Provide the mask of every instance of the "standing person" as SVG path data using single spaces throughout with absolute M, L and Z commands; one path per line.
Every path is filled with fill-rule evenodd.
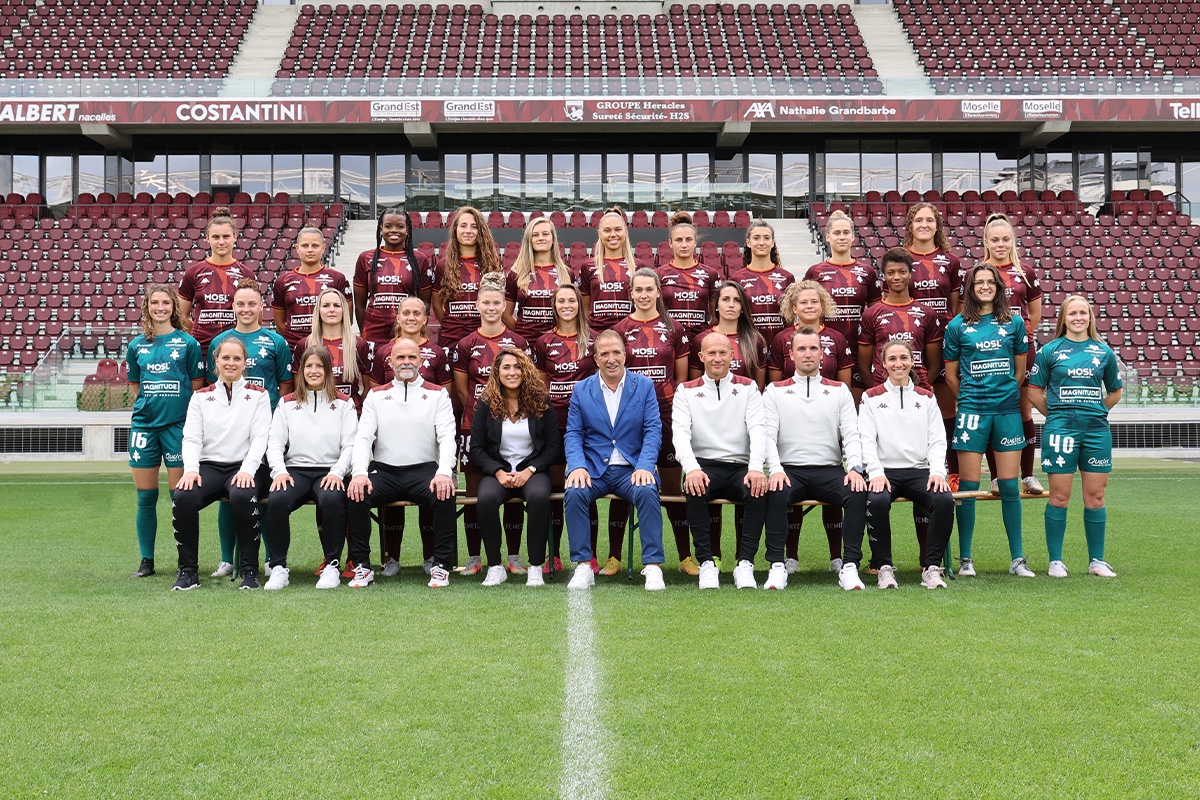
M 293 392 L 283 397 L 273 416 L 267 448 L 271 479 L 266 516 L 266 535 L 270 541 L 269 578 L 264 589 L 279 590 L 289 585 L 290 578 L 287 557 L 291 541 L 290 514 L 306 502 L 314 501 L 322 518 L 324 559 L 316 589 L 337 588 L 340 584 L 339 561 L 346 529 L 346 498 L 344 480 L 349 470 L 357 424 L 357 413 L 350 397 L 336 390 L 330 351 L 319 345 L 310 345 L 300 354 L 301 369 Z
M 560 431 L 565 431 L 571 395 L 580 381 L 595 373 L 591 332 L 582 311 L 585 304 L 578 286 L 564 285 L 555 290 L 553 297 L 554 328 L 540 337 L 533 345 L 533 358 L 541 371 L 548 390 L 550 403 L 556 415 Z M 551 501 L 551 555 L 555 572 L 562 570 L 562 564 L 559 555 L 564 523 L 563 501 Z M 560 453 L 560 457 L 549 469 L 552 491 L 562 492 L 565 487 L 565 454 Z M 593 555 L 597 544 L 598 513 L 594 509 L 591 514 Z M 592 564 L 594 573 L 600 569 L 593 556 Z M 550 571 L 548 563 L 542 571 Z
M 423 379 L 452 391 L 452 376 L 449 357 L 442 347 L 430 341 L 428 337 L 428 313 L 424 302 L 418 297 L 410 296 L 401 301 L 393 331 L 395 339 L 380 346 L 375 353 L 368 382 L 372 387 L 386 384 L 394 378 L 390 357 L 391 349 L 396 339 L 407 339 L 417 344 L 421 358 L 419 371 Z M 406 508 L 389 506 L 380 509 L 382 577 L 393 577 L 399 574 L 400 566 L 399 561 L 405 523 Z M 425 572 L 429 574 L 433 566 L 434 545 L 431 510 L 422 506 L 418 512 L 418 525 L 421 537 Z
M 454 468 L 455 454 L 455 423 L 449 393 L 442 387 L 419 378 L 420 353 L 416 343 L 403 339 L 394 344 L 390 353 L 395 380 L 368 392 L 356 435 L 352 460 L 352 479 L 347 487 L 351 559 L 355 566 L 355 575 L 348 585 L 352 588 L 364 588 L 374 581 L 374 573 L 370 566 L 371 510 L 401 500 L 432 507 L 435 537 L 435 558 L 428 585 L 432 588 L 448 587 L 456 535 Z
M 1121 400 L 1122 384 L 1115 354 L 1098 336 L 1094 311 L 1084 296 L 1067 296 L 1059 308 L 1054 339 L 1038 352 L 1029 380 L 1033 405 L 1046 419 L 1042 434 L 1043 467 L 1049 476 L 1050 497 L 1044 513 L 1050 577 L 1067 578 L 1063 554 L 1068 508 L 1076 468 L 1080 472 L 1084 502 L 1083 521 L 1089 557 L 1088 573 L 1102 577 L 1116 577 L 1116 573 L 1104 559 L 1106 528 L 1105 490 L 1112 467 L 1112 440 L 1107 414 Z
M 668 241 L 673 255 L 671 263 L 659 267 L 657 271 L 660 281 L 660 289 L 664 306 L 689 337 L 699 334 L 709 323 L 710 293 L 721 277 L 718 269 L 701 263 L 695 257 L 698 240 L 697 230 L 690 214 L 684 211 L 679 211 L 672 215 L 668 232 Z
M 377 225 L 375 249 L 362 252 L 357 259 L 353 281 L 354 317 L 358 322 L 361 335 L 369 344 L 372 351 L 390 339 L 400 302 L 407 296 L 415 295 L 429 303 L 432 283 L 432 268 L 425 257 L 415 250 L 410 219 L 405 210 L 391 206 L 381 212 Z
M 293 348 L 294 357 L 292 365 L 293 373 L 299 375 L 303 365 L 299 357 L 307 347 L 323 346 L 331 354 L 332 376 L 336 390 L 350 397 L 356 408 L 360 409 L 370 376 L 374 366 L 369 344 L 355 333 L 351 320 L 349 303 L 341 291 L 333 287 L 322 290 L 318 295 L 310 323 L 310 332 L 302 342 Z
M 246 381 L 267 391 L 272 413 L 278 404 L 280 396 L 291 391 L 293 386 L 292 359 L 287 343 L 280 334 L 262 327 L 263 300 L 258 282 L 252 279 L 244 279 L 237 284 L 233 296 L 233 310 L 236 320 L 235 326 L 212 339 L 213 348 L 230 337 L 241 341 L 247 354 L 243 374 Z M 212 577 L 225 577 L 233 574 L 233 551 L 237 538 L 235 528 L 236 523 L 230 504 L 222 504 L 218 510 L 218 527 L 222 559 Z M 210 353 L 208 381 L 217 381 L 219 366 Z M 261 468 L 265 479 L 267 469 L 264 463 Z M 265 513 L 265 504 L 260 512 Z
M 786 327 L 781 311 L 781 303 L 784 292 L 796 281 L 793 273 L 783 267 L 775 242 L 773 227 L 763 220 L 759 219 L 753 221 L 747 229 L 743 257 L 744 267 L 731 272 L 729 280 L 740 284 L 748 297 L 753 324 L 769 344 Z
M 1023 320 L 1010 310 L 1002 274 L 994 265 L 979 263 L 968 273 L 962 310 L 947 326 L 944 350 L 948 384 L 959 399 L 953 445 L 959 451 L 960 490 L 975 491 L 979 488 L 983 452 L 989 445 L 995 450 L 1004 525 L 1008 537 L 1011 560 L 1009 572 L 1020 577 L 1035 577 L 1023 557 L 1021 504 L 1018 487 L 1020 451 L 1026 446 L 1020 420 L 1019 387 L 1024 378 L 1029 336 Z M 975 576 L 972 556 L 972 543 L 975 525 L 975 499 L 963 499 L 957 509 L 960 550 L 960 576 Z
M 199 343 L 203 355 L 207 362 L 211 340 L 236 322 L 233 309 L 233 298 L 236 287 L 243 279 L 256 280 L 255 272 L 232 255 L 237 239 L 237 230 L 228 208 L 223 206 L 214 209 L 205 228 L 205 235 L 210 251 L 205 259 L 187 267 L 179 288 L 180 312 L 185 331 L 191 334 Z
M 593 258 L 584 265 L 581 271 L 580 282 L 587 324 L 594 333 L 606 330 L 627 316 L 633 309 L 630 297 L 630 281 L 635 270 L 645 265 L 637 262 L 628 235 L 628 225 L 624 212 L 617 206 L 606 210 L 597 224 L 597 240 L 593 250 Z
M 550 466 L 560 459 L 562 452 L 561 433 L 542 378 L 530 357 L 520 349 L 505 349 L 497 356 L 487 383 L 479 399 L 472 425 L 471 448 L 472 461 L 484 472 L 478 490 L 479 521 L 490 564 L 483 586 L 495 586 L 507 580 L 506 567 L 500 563 L 501 522 L 500 508 L 508 499 L 524 498 L 528 517 L 528 555 L 527 586 L 544 586 L 542 574 L 550 523 Z
M 837 306 L 821 284 L 807 279 L 788 286 L 781 301 L 781 312 L 789 327 L 780 332 L 771 343 L 767 378 L 773 383 L 783 380 L 797 372 L 791 353 L 793 334 L 802 327 L 812 327 L 818 331 L 821 343 L 820 375 L 825 379 L 838 381 L 850 388 L 855 360 L 850 344 L 840 332 L 824 324 L 824 320 L 836 318 Z M 823 526 L 826 532 L 831 572 L 838 574 L 842 566 L 843 514 L 839 506 L 828 504 L 821 507 Z M 798 548 L 805 512 L 804 508 L 793 506 L 788 509 L 788 528 L 785 566 L 789 575 L 799 571 Z
M 500 273 L 483 276 L 478 292 L 477 308 L 480 314 L 481 327 L 459 341 L 451 357 L 454 392 L 463 410 L 459 450 L 468 496 L 476 496 L 483 470 L 470 459 L 470 433 L 477 402 L 490 375 L 497 355 L 504 349 L 519 349 L 529 352 L 526 340 L 508 329 L 503 320 L 505 304 L 505 279 Z M 464 525 L 469 559 L 461 569 L 463 575 L 477 575 L 482 569 L 481 552 L 482 541 L 476 509 L 469 506 L 464 510 Z M 526 574 L 519 555 L 520 543 L 519 529 L 507 528 L 506 533 L 508 556 L 506 567 L 514 574 Z
M 1033 269 L 1022 266 L 1014 231 L 1005 214 L 992 214 L 987 219 L 984 229 L 984 263 L 994 266 L 1003 278 L 1010 306 L 1025 322 L 1030 348 L 1030 361 L 1036 355 L 1037 345 L 1036 332 L 1041 322 L 1043 290 Z M 1020 407 L 1022 430 L 1026 445 L 1021 454 L 1020 461 L 1021 484 L 1025 492 L 1042 495 L 1044 489 L 1034 474 L 1035 451 L 1031 443 L 1036 431 L 1032 418 L 1032 406 L 1028 382 L 1022 382 L 1020 389 Z M 988 461 L 992 476 L 998 475 L 993 451 L 989 451 Z M 997 481 L 993 478 L 992 492 L 998 491 Z
M 553 326 L 552 299 L 554 291 L 560 286 L 576 282 L 563 259 L 555 227 L 548 218 L 541 217 L 532 220 L 526 225 L 517 258 L 506 278 L 504 324 L 527 341 L 533 341 Z
M 822 284 L 837 306 L 835 318 L 825 318 L 825 324 L 842 334 L 850 344 L 859 340 L 862 314 L 871 305 L 879 301 L 882 296 L 874 268 L 856 259 L 851 252 L 856 238 L 851 218 L 845 212 L 838 210 L 829 215 L 826 226 L 826 240 L 830 248 L 829 259 L 809 267 L 804 278 Z M 857 364 L 852 369 L 851 389 L 857 402 L 868 385 Z
M 638 269 L 631 282 L 631 294 L 634 310 L 628 317 L 609 329 L 621 335 L 628 353 L 622 367 L 652 379 L 660 412 L 662 441 L 657 453 L 657 463 L 663 486 L 674 492 L 681 484 L 681 470 L 673 448 L 670 427 L 673 396 L 677 385 L 686 381 L 690 338 L 667 311 L 662 297 L 659 276 L 651 269 Z M 699 575 L 699 565 L 691 555 L 686 510 L 684 503 L 673 502 L 664 505 L 673 530 L 682 573 L 694 576 Z M 619 535 L 610 527 L 610 557 L 599 574 L 614 575 L 621 570 L 620 557 L 623 546 L 624 530 Z
M 732 350 L 728 337 L 715 330 L 703 335 L 700 354 L 704 375 L 680 385 L 673 396 L 672 431 L 674 448 L 683 471 L 688 521 L 699 566 L 699 589 L 719 588 L 719 573 L 711 543 L 710 500 L 721 498 L 740 502 L 745 510 L 744 536 L 739 539 L 736 565 L 733 574 L 735 588 L 757 588 L 753 560 L 765 521 L 767 480 L 764 470 L 766 444 L 762 396 L 753 379 L 731 373 Z M 772 566 L 765 589 L 785 589 L 787 578 L 781 556 Z M 780 535 L 769 537 L 776 544 L 780 544 L 786 520 L 778 528 Z
M 504 272 L 500 255 L 482 212 L 467 205 L 456 210 L 450 220 L 450 235 L 434 268 L 432 291 L 432 312 L 440 325 L 437 340 L 449 357 L 458 341 L 479 328 L 480 318 L 476 305 L 480 283 L 484 275 Z M 461 415 L 461 408 L 456 408 L 456 414 Z
M 199 587 L 198 568 L 199 511 L 222 498 L 228 499 L 240 552 L 241 589 L 258 589 L 259 512 L 256 479 L 266 449 L 271 421 L 270 399 L 265 389 L 246 380 L 243 374 L 247 361 L 246 344 L 240 337 L 229 337 L 213 343 L 211 353 L 217 372 L 214 382 L 193 394 L 189 402 L 182 443 L 184 471 L 177 485 L 173 505 L 173 525 L 178 554 L 177 579 L 171 590 L 186 591 Z
M 653 592 L 665 589 L 662 570 L 662 518 L 655 464 L 662 441 L 662 421 L 654 383 L 648 378 L 625 368 L 625 340 L 615 329 L 601 333 L 595 342 L 598 373 L 580 382 L 571 397 L 564 443 L 568 470 L 565 502 L 571 557 L 576 566 L 567 588 L 577 590 L 593 587 L 596 578 L 590 566 L 592 555 L 589 540 L 589 511 L 596 499 L 610 493 L 617 494 L 637 509 L 646 589 Z
M 815 327 L 802 326 L 793 333 L 789 344 L 795 369 L 791 378 L 771 383 L 764 394 L 768 466 L 771 474 L 767 499 L 768 531 L 779 531 L 779 541 L 768 541 L 768 560 L 781 562 L 786 577 L 789 569 L 784 561 L 782 536 L 794 503 L 806 500 L 818 500 L 846 512 L 844 530 L 846 559 L 838 570 L 840 584 L 849 588 L 861 588 L 857 574 L 866 515 L 864 471 L 853 398 L 845 383 L 825 377 L 820 372 L 823 355 L 820 333 Z
M 946 227 L 941 214 L 933 204 L 921 201 L 908 210 L 904 228 L 903 245 L 913 257 L 913 276 L 910 287 L 910 294 L 914 299 L 922 301 L 938 314 L 943 328 L 958 313 L 961 302 L 961 267 L 958 257 L 950 252 Z M 944 368 L 933 378 L 933 389 L 943 416 L 943 422 L 948 442 L 953 434 L 956 400 L 946 386 Z M 953 449 L 947 449 L 948 481 L 952 491 L 957 490 L 959 480 L 957 454 Z
M 297 236 L 294 249 L 300 260 L 299 266 L 280 275 L 274 281 L 272 292 L 272 309 L 276 330 L 283 335 L 290 348 L 304 347 L 311 331 L 320 294 L 327 288 L 338 290 L 349 301 L 352 297 L 352 291 L 346 277 L 341 273 L 329 268 L 323 263 L 326 247 L 324 236 L 320 229 L 312 226 L 303 228 Z
M 146 285 L 142 300 L 142 334 L 129 343 L 126 356 L 128 380 L 136 392 L 129 437 L 129 463 L 137 496 L 136 528 L 141 560 L 133 578 L 155 575 L 154 551 L 157 531 L 160 463 L 166 465 L 168 489 L 172 497 L 183 470 L 182 441 L 184 423 L 192 393 L 203 386 L 205 373 L 200 348 L 195 339 L 181 330 L 182 318 L 178 296 L 174 287 L 160 282 Z
M 731 280 L 718 282 L 713 291 L 712 327 L 701 332 L 701 337 L 692 339 L 689 363 L 689 378 L 693 379 L 701 377 L 704 369 L 700 355 L 702 348 L 701 342 L 708 332 L 718 332 L 726 337 L 731 347 L 731 358 L 730 369 L 734 374 L 752 380 L 761 391 L 765 387 L 768 357 L 767 343 L 753 322 L 751 314 L 752 304 L 741 284 Z
M 933 392 L 917 385 L 913 378 L 914 361 L 912 348 L 906 340 L 895 340 L 883 345 L 882 354 L 888 378 L 864 394 L 859 417 L 860 438 L 869 482 L 867 501 L 867 520 L 872 549 L 872 562 L 878 570 L 878 588 L 898 588 L 891 557 L 890 509 L 893 497 L 904 496 L 930 510 L 931 521 L 928 542 L 921 555 L 921 584 L 928 589 L 946 588 L 941 565 L 952 529 L 954 502 L 944 472 L 945 432 Z M 862 588 L 861 582 L 856 586 L 842 583 L 844 589 Z

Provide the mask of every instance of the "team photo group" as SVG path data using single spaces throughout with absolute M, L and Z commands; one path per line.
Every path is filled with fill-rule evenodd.
M 670 256 L 657 265 L 636 260 L 624 211 L 613 207 L 597 218 L 595 248 L 580 270 L 568 267 L 552 220 L 536 215 L 525 227 L 516 260 L 507 268 L 482 212 L 468 206 L 455 211 L 436 260 L 416 251 L 409 214 L 393 207 L 379 215 L 375 247 L 359 255 L 352 280 L 326 265 L 327 243 L 319 228 L 303 228 L 293 243 L 298 266 L 267 277 L 237 258 L 238 221 L 219 208 L 206 224 L 207 257 L 187 268 L 180 285 L 147 283 L 142 300 L 142 333 L 127 345 L 128 380 L 137 389 L 128 449 L 137 498 L 138 579 L 154 575 L 161 467 L 166 469 L 178 561 L 173 591 L 200 587 L 200 512 L 215 504 L 220 553 L 213 578 L 232 578 L 243 589 L 282 590 L 298 577 L 288 568 L 292 512 L 312 502 L 323 560 L 315 575 L 317 588 L 362 587 L 399 575 L 403 535 L 419 536 L 429 587 L 447 587 L 452 573 L 494 586 L 520 575 L 527 586 L 542 586 L 569 561 L 567 588 L 586 589 L 629 568 L 625 536 L 638 536 L 645 589 L 664 590 L 664 511 L 680 569 L 703 589 L 720 587 L 722 564 L 732 562 L 732 586 L 758 589 L 755 560 L 765 547 L 765 588 L 783 590 L 800 567 L 798 546 L 805 512 L 818 509 L 837 586 L 897 588 L 890 518 L 896 498 L 909 500 L 918 541 L 922 587 L 946 588 L 947 547 L 957 527 L 957 576 L 976 576 L 972 553 L 978 500 L 997 495 L 1014 577 L 1068 577 L 1063 551 L 1074 473 L 1080 473 L 1089 575 L 1115 577 L 1105 558 L 1105 492 L 1113 458 L 1108 412 L 1122 397 L 1117 358 L 1097 334 L 1094 309 L 1083 296 L 1062 299 L 1050 341 L 1036 342 L 1042 319 L 1042 288 L 1007 217 L 993 213 L 981 230 L 982 253 L 955 257 L 937 207 L 920 202 L 908 210 L 903 241 L 873 265 L 854 256 L 856 234 L 850 216 L 835 210 L 824 229 L 830 257 L 802 271 L 781 259 L 770 224 L 756 220 L 746 229 L 741 269 L 705 264 L 699 257 L 700 232 L 686 212 L 675 213 L 665 234 Z M 1025 558 L 1021 494 L 1043 497 L 1046 552 Z M 722 550 L 723 503 L 734 502 L 732 559 Z M 1044 419 L 1039 452 L 1033 445 L 1035 408 Z M 1034 473 L 1038 458 L 1050 485 L 1044 490 Z M 467 553 L 458 552 L 461 515 Z

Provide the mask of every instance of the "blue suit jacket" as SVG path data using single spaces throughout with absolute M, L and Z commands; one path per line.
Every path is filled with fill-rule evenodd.
M 607 470 L 614 445 L 634 468 L 654 472 L 662 441 L 662 423 L 653 382 L 647 377 L 626 369 L 624 386 L 615 425 L 611 424 L 602 392 L 600 374 L 595 374 L 578 383 L 571 397 L 564 441 L 568 473 L 583 466 L 592 477 L 598 477 Z

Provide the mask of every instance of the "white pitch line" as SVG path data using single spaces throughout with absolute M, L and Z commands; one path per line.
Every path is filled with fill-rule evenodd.
M 598 657 L 595 651 L 595 635 L 590 590 L 568 591 L 567 637 L 568 649 L 566 663 L 562 742 L 563 765 L 560 780 L 560 796 L 567 800 L 602 800 L 607 796 L 609 788 L 606 783 L 607 737 L 600 715 L 600 700 L 602 692 L 602 676 Z

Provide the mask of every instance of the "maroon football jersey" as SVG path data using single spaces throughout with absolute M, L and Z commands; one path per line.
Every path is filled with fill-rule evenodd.
M 750 373 L 745 363 L 737 333 L 732 334 L 725 334 L 730 344 L 731 351 L 730 372 L 755 381 L 755 376 Z M 702 347 L 702 342 L 707 334 L 707 331 L 691 339 L 689 358 L 689 369 L 703 371 L 704 367 L 699 357 Z M 768 363 L 768 350 L 765 339 L 759 333 L 757 341 L 757 363 L 760 367 L 765 369 Z M 710 331 L 717 331 L 714 326 Z
M 477 258 L 460 258 L 460 286 L 456 296 L 445 303 L 438 336 L 439 343 L 449 351 L 459 340 L 478 329 L 480 322 L 480 315 L 476 306 L 479 285 L 482 275 Z M 433 281 L 433 289 L 436 294 L 444 288 L 446 264 L 444 258 L 440 258 L 434 268 Z
M 255 273 L 242 262 L 236 261 L 228 265 L 216 265 L 205 259 L 188 267 L 181 282 L 178 293 L 181 298 L 192 303 L 191 315 L 192 325 L 191 334 L 197 341 L 206 357 L 209 344 L 215 336 L 234 325 L 236 321 L 233 311 L 233 294 L 239 281 L 246 278 L 256 279 Z
M 909 289 L 911 298 L 922 301 L 939 315 L 944 323 L 950 320 L 949 297 L 958 291 L 961 278 L 961 268 L 959 260 L 955 255 L 939 249 L 926 253 L 921 253 L 908 249 L 914 261 L 912 278 Z
M 371 249 L 361 253 L 356 263 L 353 286 L 365 288 L 367 295 L 365 319 L 358 321 L 364 338 L 379 344 L 390 340 L 399 306 L 406 297 L 419 295 L 421 291 L 432 286 L 432 270 L 423 254 L 416 253 L 417 264 L 410 265 L 405 251 L 393 252 L 381 249 L 372 272 L 372 261 L 375 251 Z
M 372 374 L 371 346 L 359 336 L 356 340 L 356 364 L 358 371 L 358 376 L 352 384 L 344 379 L 345 356 L 342 339 L 322 338 L 322 344 L 331 354 L 332 372 L 338 391 L 348 396 L 354 401 L 356 408 L 360 411 L 367 377 Z M 299 362 L 300 358 L 307 346 L 307 342 L 300 342 L 293 346 L 293 355 L 292 370 L 295 382 L 303 382 L 302 366 Z
M 844 265 L 835 264 L 827 260 L 809 268 L 805 275 L 805 280 L 813 280 L 821 284 L 831 296 L 837 305 L 837 315 L 835 320 L 825 320 L 825 324 L 841 333 L 849 343 L 858 340 L 860 322 L 864 309 L 881 300 L 882 295 L 875 269 L 869 265 L 857 261 Z
M 420 360 L 419 373 L 422 379 L 428 382 L 440 385 L 450 384 L 452 380 L 449 356 L 444 348 L 426 339 L 419 345 Z M 395 340 L 381 344 L 375 349 L 371 379 L 378 386 L 395 379 L 389 356 Z
M 795 282 L 795 277 L 789 270 L 778 267 L 765 271 L 758 271 L 747 267 L 732 272 L 729 280 L 739 283 L 745 291 L 750 301 L 750 313 L 754 325 L 767 341 L 771 341 L 786 325 L 780 312 L 780 301 L 785 290 Z
M 692 268 L 682 269 L 672 263 L 661 267 L 657 271 L 660 278 L 663 300 L 674 321 L 681 325 L 689 337 L 709 326 L 710 291 L 721 278 L 717 269 L 698 263 Z
M 885 381 L 887 377 L 882 358 L 883 345 L 892 340 L 905 340 L 912 346 L 915 372 L 920 385 L 929 388 L 930 384 L 924 362 L 924 351 L 927 344 L 941 341 L 943 336 L 941 316 L 922 301 L 910 300 L 907 304 L 897 305 L 882 301 L 869 307 L 862 317 L 859 345 L 871 345 L 874 351 L 871 384 L 876 385 Z
M 324 267 L 310 275 L 291 270 L 279 276 L 274 282 L 272 294 L 272 308 L 284 311 L 285 325 L 279 332 L 293 348 L 310 334 L 318 296 L 325 289 L 331 287 L 340 290 L 348 301 L 352 302 L 352 292 L 347 279 L 342 273 Z
M 553 293 L 560 285 L 557 270 L 552 266 L 536 266 L 526 290 L 520 289 L 514 272 L 510 271 L 506 277 L 506 301 L 515 303 L 516 333 L 528 341 L 532 341 L 553 327 Z M 578 286 L 578 279 L 572 274 L 570 279 Z
M 520 349 L 527 353 L 531 352 L 524 338 L 506 329 L 495 337 L 486 337 L 477 330 L 462 338 L 457 344 L 451 355 L 452 370 L 466 373 L 468 380 L 468 394 L 463 416 L 462 432 L 470 432 L 476 402 L 488 380 L 496 357 L 502 349 Z
M 576 336 L 565 336 L 553 329 L 541 335 L 533 345 L 533 358 L 538 367 L 550 377 L 548 389 L 551 403 L 555 411 L 561 430 L 565 430 L 570 399 L 576 384 L 597 371 L 590 346 L 581 357 Z
M 856 363 L 854 353 L 844 336 L 838 331 L 823 325 L 819 330 L 822 352 L 821 364 L 819 370 L 822 377 L 831 380 L 838 380 L 838 372 L 847 368 L 853 369 Z M 791 356 L 790 346 L 790 338 L 794 328 L 787 328 L 778 333 L 771 344 L 768 368 L 780 371 L 787 378 L 795 373 L 795 364 Z
M 591 299 L 592 309 L 587 321 L 591 329 L 595 333 L 606 330 L 630 314 L 634 310 L 630 298 L 630 282 L 627 262 L 623 259 L 604 259 L 601 269 L 597 270 L 593 260 L 589 259 L 582 268 L 580 277 L 581 291 Z
M 689 355 L 690 338 L 678 322 L 666 320 L 656 315 L 652 320 L 642 321 L 629 317 L 615 324 L 611 329 L 622 335 L 626 344 L 626 367 L 633 372 L 648 376 L 654 383 L 660 410 L 670 409 L 676 384 L 675 363 L 677 359 Z

